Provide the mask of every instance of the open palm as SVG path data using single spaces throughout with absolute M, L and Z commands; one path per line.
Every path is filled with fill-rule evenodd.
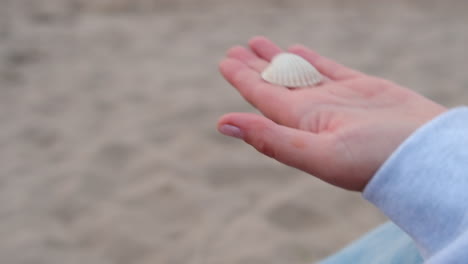
M 298 168 L 334 185 L 351 190 L 362 190 L 375 172 L 404 139 L 420 126 L 445 110 L 443 107 L 407 89 L 385 80 L 369 76 L 345 67 L 319 55 L 303 46 L 297 45 L 290 47 L 288 52 L 294 53 L 311 62 L 327 79 L 317 86 L 292 89 L 268 83 L 262 80 L 260 74 L 274 56 L 284 51 L 266 38 L 256 37 L 249 42 L 249 48 L 238 46 L 231 48 L 220 65 L 221 73 L 241 94 L 244 98 L 264 114 L 264 116 L 247 113 L 231 113 L 221 117 L 217 127 L 222 133 L 241 138 L 262 153 L 288 165 Z

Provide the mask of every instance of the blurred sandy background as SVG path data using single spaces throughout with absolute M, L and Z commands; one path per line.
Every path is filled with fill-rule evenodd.
M 363 71 L 396 81 L 448 106 L 468 103 L 467 16 L 468 3 L 461 1 L 384 1 L 242 0 L 232 1 L 194 0 L 0 0 L 0 262 L 12 264 L 115 263 L 155 264 L 300 264 L 311 263 L 333 252 L 386 219 L 356 193 L 340 190 L 262 156 L 241 142 L 218 135 L 215 128 L 217 118 L 228 111 L 254 111 L 217 73 L 217 63 L 231 45 L 243 43 L 253 35 L 264 34 L 283 45 L 303 43 L 334 59 Z

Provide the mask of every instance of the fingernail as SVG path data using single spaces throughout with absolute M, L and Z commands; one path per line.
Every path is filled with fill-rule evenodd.
M 233 137 L 241 139 L 243 138 L 243 133 L 240 128 L 237 127 L 232 125 L 225 124 L 220 127 L 219 130 L 222 134 Z

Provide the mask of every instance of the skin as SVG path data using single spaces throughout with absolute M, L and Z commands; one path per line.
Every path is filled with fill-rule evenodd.
M 231 48 L 220 64 L 220 70 L 225 79 L 251 104 L 265 116 L 249 113 L 230 113 L 221 117 L 218 123 L 218 130 L 226 135 L 242 139 L 260 152 L 283 163 L 313 175 L 329 183 L 348 190 L 362 191 L 378 169 L 399 145 L 418 128 L 446 110 L 444 107 L 408 89 L 388 81 L 365 74 L 348 68 L 320 55 L 304 46 L 298 45 L 291 46 L 288 51 L 304 58 L 317 68 L 328 79 L 317 86 L 292 89 L 286 87 L 270 84 L 262 80 L 260 74 L 266 67 L 274 56 L 283 51 L 271 41 L 263 37 L 256 37 L 249 41 L 248 47 L 236 46 Z

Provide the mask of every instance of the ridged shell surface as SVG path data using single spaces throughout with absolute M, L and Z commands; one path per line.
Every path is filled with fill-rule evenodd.
M 323 80 L 323 76 L 318 72 L 316 68 L 303 58 L 295 54 L 289 53 L 281 53 L 273 58 L 270 64 L 262 73 L 262 78 L 266 81 L 271 83 L 288 87 L 300 87 L 311 86 L 319 83 Z

